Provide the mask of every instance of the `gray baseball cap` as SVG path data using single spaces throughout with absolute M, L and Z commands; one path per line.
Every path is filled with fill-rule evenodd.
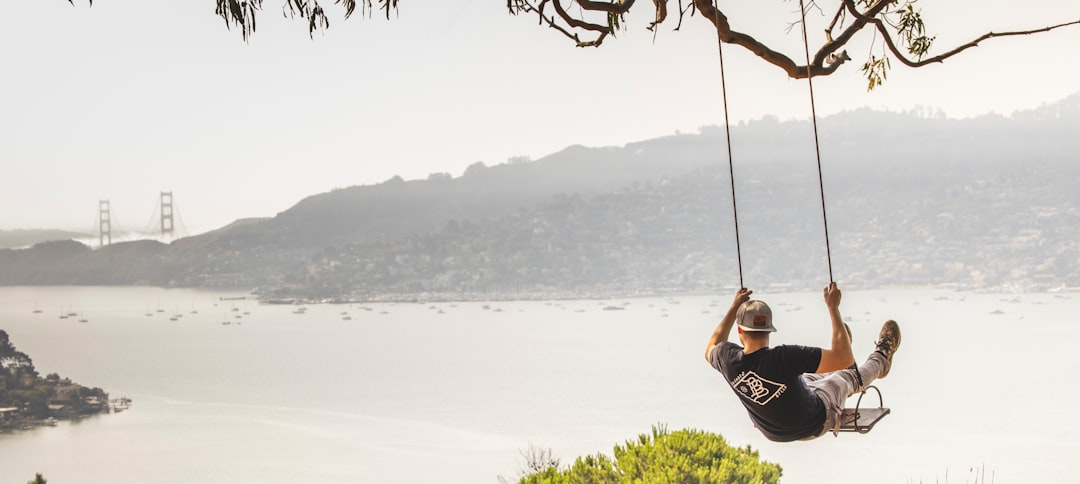
M 736 316 L 736 321 L 738 325 L 743 331 L 756 332 L 775 332 L 776 330 L 772 322 L 772 312 L 768 305 L 762 301 L 758 300 L 750 300 L 741 305 L 738 310 Z

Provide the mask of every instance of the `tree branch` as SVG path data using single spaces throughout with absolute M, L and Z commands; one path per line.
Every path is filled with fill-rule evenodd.
M 721 41 L 743 47 L 769 63 L 774 65 L 785 71 L 790 77 L 798 79 L 805 78 L 809 75 L 818 76 L 828 75 L 836 71 L 839 66 L 844 63 L 846 56 L 841 57 L 835 62 L 829 65 L 823 65 L 823 60 L 818 60 L 810 66 L 800 65 L 787 56 L 766 46 L 751 36 L 743 33 L 732 30 L 726 16 L 712 5 L 711 0 L 694 0 L 696 9 L 715 26 Z
M 976 46 L 983 41 L 991 38 L 1000 37 L 1028 35 L 1047 32 L 1060 28 L 1073 25 L 1080 25 L 1080 19 L 1051 26 L 1031 30 L 1000 32 L 989 32 L 978 37 L 947 52 L 923 59 L 914 61 L 907 58 L 897 47 L 881 21 L 875 22 L 877 29 L 881 33 L 888 48 L 901 63 L 913 68 L 921 67 L 933 63 L 940 63 L 947 59 L 968 49 Z
M 610 29 L 608 27 L 583 21 L 570 16 L 562 6 L 561 4 L 561 0 L 551 0 L 551 2 L 559 16 L 570 26 L 574 28 L 578 28 L 591 31 L 607 33 Z
M 907 66 L 915 68 L 943 61 L 994 37 L 1029 35 L 1080 24 L 1077 20 L 1030 30 L 987 33 L 944 53 L 924 58 L 923 54 L 929 49 L 933 39 L 922 34 L 923 28 L 919 12 L 912 7 L 913 0 L 904 0 L 903 6 L 897 7 L 899 0 L 839 0 L 839 6 L 825 29 L 825 42 L 818 47 L 808 65 L 801 65 L 783 53 L 764 44 L 749 34 L 732 29 L 728 18 L 712 0 L 679 0 L 679 22 L 674 30 L 679 30 L 686 14 L 700 13 L 715 26 L 719 41 L 744 48 L 768 63 L 778 67 L 792 78 L 830 75 L 851 58 L 842 50 L 857 34 L 869 27 L 882 35 L 885 49 Z M 621 16 L 629 12 L 636 4 L 636 0 L 568 0 L 579 8 L 576 16 L 567 11 L 562 0 L 507 0 L 507 8 L 511 14 L 529 13 L 537 15 L 539 24 L 548 26 L 573 41 L 579 47 L 596 47 L 622 27 Z M 215 13 L 225 21 L 227 28 L 237 27 L 246 42 L 254 33 L 256 13 L 260 10 L 265 0 L 216 0 Z M 316 0 L 283 0 L 286 11 L 309 21 L 309 34 L 329 26 L 328 16 Z M 389 20 L 391 10 L 397 10 L 399 0 L 333 0 L 345 9 L 345 18 L 349 18 L 359 4 L 363 13 L 368 14 L 377 8 L 384 11 Z M 646 28 L 651 31 L 668 18 L 668 0 L 652 0 L 655 10 L 655 19 Z M 887 58 L 872 59 L 863 68 L 872 78 L 888 68 Z M 607 23 L 589 21 L 584 18 L 588 11 L 607 15 Z M 592 32 L 593 40 L 581 40 L 580 32 Z M 548 15 L 544 10 L 550 4 L 556 13 Z M 900 22 L 892 22 L 889 15 L 900 15 Z
M 628 12 L 635 2 L 637 0 L 617 0 L 611 3 L 591 0 L 575 0 L 575 2 L 585 10 L 594 11 L 600 11 L 615 14 L 623 14 Z
M 845 10 L 845 6 L 842 4 L 839 5 L 836 13 L 826 29 L 825 30 L 826 37 L 828 41 L 833 41 L 832 33 L 833 29 L 842 21 Z
M 656 11 L 655 16 L 655 20 L 648 25 L 647 30 L 654 31 L 655 26 L 663 22 L 667 17 L 667 0 L 653 0 Z M 680 20 L 680 26 L 681 24 L 681 18 Z
M 844 4 L 849 6 L 849 9 L 855 9 L 854 17 L 855 21 L 848 25 L 838 37 L 832 39 L 832 31 L 836 22 L 836 17 L 826 30 L 829 40 L 815 53 L 813 64 L 820 65 L 832 54 L 833 54 L 853 38 L 855 34 L 862 30 L 868 22 L 874 20 L 876 16 L 886 9 L 894 0 L 880 0 L 869 8 L 865 13 L 858 12 L 853 3 L 853 0 L 843 0 Z M 847 57 L 846 54 L 841 54 L 840 59 Z
M 577 34 L 572 32 L 558 23 L 554 16 L 545 16 L 544 11 L 545 5 L 553 0 L 542 0 L 539 4 L 534 6 L 529 0 L 507 0 L 507 5 L 509 12 L 513 15 L 523 12 L 536 14 L 541 25 L 545 24 L 549 27 L 559 32 L 568 38 L 574 41 L 576 46 L 581 47 L 597 47 L 601 45 L 607 34 L 606 32 L 602 32 L 594 39 L 590 41 L 582 41 Z

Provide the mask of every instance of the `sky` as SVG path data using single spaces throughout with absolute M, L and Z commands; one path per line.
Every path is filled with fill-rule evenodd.
M 154 225 L 160 191 L 172 191 L 177 227 L 189 235 L 219 228 L 239 218 L 275 216 L 305 197 L 343 187 L 376 184 L 396 176 L 417 180 L 437 172 L 460 176 L 474 162 L 496 165 L 518 155 L 538 159 L 572 145 L 615 146 L 724 123 L 715 30 L 702 17 L 687 18 L 679 32 L 673 17 L 654 34 L 645 29 L 652 15 L 644 3 L 627 20 L 628 30 L 598 48 L 583 49 L 527 16 L 508 16 L 504 0 L 462 1 L 403 0 L 393 19 L 333 16 L 330 31 L 309 38 L 305 22 L 283 19 L 279 7 L 285 0 L 266 0 L 255 36 L 246 43 L 214 13 L 214 0 L 97 0 L 91 8 L 84 1 L 20 0 L 6 5 L 0 24 L 0 229 L 52 228 L 96 232 L 99 200 L 110 200 L 113 230 L 142 231 Z M 817 114 L 823 116 L 865 107 L 896 111 L 925 107 L 958 118 L 1036 108 L 1080 91 L 1080 72 L 1075 49 L 1080 43 L 1080 26 L 1032 36 L 992 39 L 943 63 L 911 70 L 894 61 L 886 85 L 869 93 L 858 69 L 868 54 L 872 38 L 865 35 L 848 47 L 852 60 L 835 75 L 814 79 Z M 940 52 L 987 32 L 1035 28 L 1080 18 L 1080 3 L 1073 0 L 924 0 L 918 3 Z M 724 49 L 731 122 L 738 123 L 773 115 L 783 120 L 810 118 L 808 86 L 735 46 Z M 802 36 L 785 30 L 797 17 L 797 2 L 729 2 L 731 25 L 799 59 Z M 828 19 L 814 13 L 809 20 L 812 38 Z

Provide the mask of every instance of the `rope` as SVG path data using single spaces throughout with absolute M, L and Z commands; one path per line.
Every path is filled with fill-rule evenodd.
M 812 120 L 819 179 L 819 185 L 821 197 L 822 212 L 824 225 L 829 279 L 830 283 L 834 282 L 831 258 L 831 253 L 828 232 L 828 227 L 823 182 L 821 157 L 815 106 L 813 85 L 812 80 L 812 71 L 810 63 L 807 33 L 807 29 L 804 0 L 800 0 L 800 8 L 802 20 L 802 30 L 808 82 L 810 97 Z
M 854 370 L 857 381 L 858 381 L 859 389 L 862 393 L 866 394 L 866 388 L 856 361 L 853 363 L 852 367 Z
M 732 203 L 739 275 L 740 288 L 745 287 L 743 276 L 743 270 L 741 260 L 741 251 L 738 221 L 733 164 L 730 127 L 726 89 L 726 81 L 723 52 L 723 41 L 720 35 L 719 24 L 719 7 L 716 1 L 713 3 L 714 13 L 714 23 L 717 27 L 718 43 L 718 48 L 720 63 L 721 82 L 727 151 L 729 166 L 729 173 L 731 184 Z

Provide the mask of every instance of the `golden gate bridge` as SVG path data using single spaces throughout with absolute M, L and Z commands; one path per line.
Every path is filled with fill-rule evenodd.
M 99 200 L 98 210 L 94 227 L 90 232 L 97 232 L 99 248 L 109 245 L 113 242 L 113 234 L 123 234 L 125 238 L 144 239 L 152 239 L 164 241 L 171 241 L 188 235 L 187 231 L 176 205 L 171 191 L 162 191 L 152 214 L 146 226 L 140 231 L 123 230 L 112 211 L 110 200 Z M 179 227 L 175 224 L 179 222 Z

